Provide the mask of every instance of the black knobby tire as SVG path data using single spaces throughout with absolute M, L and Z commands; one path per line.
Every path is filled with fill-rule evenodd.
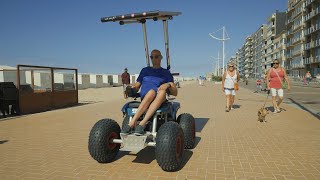
M 183 161 L 184 147 L 184 137 L 182 129 L 176 122 L 169 121 L 171 122 L 167 122 L 162 125 L 157 133 L 156 142 L 155 154 L 158 165 L 165 171 L 174 171 L 178 170 L 181 166 Z
M 117 122 L 111 119 L 102 119 L 97 122 L 93 127 L 90 132 L 88 146 L 89 152 L 93 159 L 94 159 L 100 163 L 106 163 L 110 162 L 115 158 L 118 153 L 120 148 L 120 144 L 112 143 L 111 142 L 112 139 L 119 139 L 120 137 L 120 127 Z
M 178 116 L 177 120 L 182 129 L 184 133 L 185 148 L 187 149 L 191 149 L 194 147 L 195 141 L 195 121 L 194 117 L 190 114 L 186 113 L 183 113 Z

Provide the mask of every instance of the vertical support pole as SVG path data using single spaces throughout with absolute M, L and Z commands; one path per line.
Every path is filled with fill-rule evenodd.
M 55 93 L 54 92 L 54 72 L 53 68 L 50 68 L 51 72 L 51 92 Z
M 223 70 L 222 74 L 224 74 L 225 70 L 225 62 L 224 64 L 225 60 L 225 43 L 224 45 L 225 41 L 225 30 L 224 32 L 225 28 L 224 26 L 223 29 L 223 41 L 222 39 L 223 45 L 223 56 L 222 54 L 223 58 L 222 56 L 223 60 Z
M 31 80 L 33 92 L 34 92 L 34 85 L 35 87 L 34 80 L 34 70 L 31 70 Z
M 17 88 L 20 89 L 20 65 L 17 65 Z
M 169 45 L 168 30 L 168 25 L 167 20 L 163 20 L 163 24 L 164 36 L 165 46 L 166 56 L 167 64 L 167 68 L 169 71 L 171 67 L 170 66 L 170 60 Z
M 147 66 L 149 67 L 150 65 L 149 53 L 148 46 L 147 36 L 146 27 L 145 21 L 143 22 L 142 23 L 144 38 L 144 42 L 146 57 Z
M 76 78 L 75 76 L 76 80 L 76 86 L 75 84 L 76 89 L 77 99 L 77 105 L 79 103 L 78 90 L 78 69 L 75 70 L 75 74 Z
M 218 51 L 218 60 L 217 58 L 218 64 L 218 76 L 220 76 L 220 56 Z
M 152 133 L 156 133 L 157 123 L 157 115 L 156 113 L 153 117 L 153 122 L 152 127 L 153 125 L 152 129 Z

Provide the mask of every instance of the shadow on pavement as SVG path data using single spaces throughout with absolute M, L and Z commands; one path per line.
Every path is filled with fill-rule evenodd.
M 301 104 L 291 98 L 288 98 L 289 100 L 300 108 L 304 110 L 309 113 L 315 117 L 320 120 L 320 115 L 315 113 L 314 113 L 305 107 Z
M 7 143 L 9 141 L 7 140 L 1 140 L 0 143 L 1 144 Z
M 153 161 L 155 160 L 155 147 L 146 147 L 137 154 L 135 156 L 137 157 L 131 162 L 138 163 L 149 164 Z M 193 154 L 193 152 L 188 150 L 184 150 L 183 162 L 182 163 L 180 170 L 185 166 L 192 156 Z
M 131 162 L 137 163 L 150 164 L 154 159 L 155 161 L 155 148 L 153 147 L 147 147 L 143 149 L 135 155 L 137 157 Z
M 238 105 L 234 104 L 233 107 L 235 109 L 239 109 L 241 106 L 242 105 Z
M 210 118 L 195 118 L 195 131 L 197 132 L 201 132 L 204 127 L 207 123 L 209 119 Z
M 194 149 L 195 149 L 201 140 L 201 137 L 195 137 L 195 142 L 193 150 Z

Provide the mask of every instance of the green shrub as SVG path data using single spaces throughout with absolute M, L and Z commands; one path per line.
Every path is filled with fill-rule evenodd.
M 212 81 L 222 81 L 222 77 L 220 76 L 212 76 Z

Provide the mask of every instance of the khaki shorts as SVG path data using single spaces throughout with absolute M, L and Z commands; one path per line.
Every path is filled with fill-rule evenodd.
M 283 97 L 283 89 L 281 89 L 271 88 L 271 92 L 272 96 L 277 96 L 278 94 L 279 97 Z

